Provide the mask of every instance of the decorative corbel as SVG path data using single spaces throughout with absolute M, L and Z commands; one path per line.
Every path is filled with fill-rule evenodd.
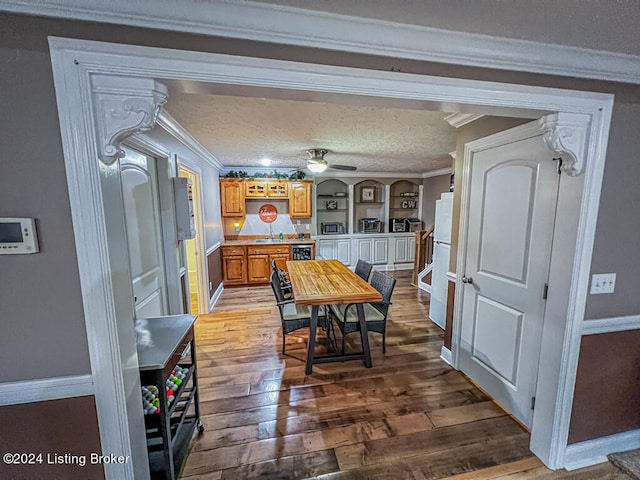
M 571 176 L 576 176 L 581 174 L 584 168 L 588 147 L 589 133 L 591 118 L 590 114 L 580 114 L 560 112 L 546 115 L 539 119 L 539 124 L 542 130 L 544 142 L 553 151 L 560 155 L 562 159 L 561 170 Z
M 164 85 L 152 79 L 102 75 L 92 77 L 93 108 L 97 127 L 98 150 L 100 159 L 105 165 L 110 165 L 126 154 L 120 147 L 121 143 L 128 137 L 135 133 L 149 131 L 156 122 L 160 109 L 167 99 L 167 90 Z

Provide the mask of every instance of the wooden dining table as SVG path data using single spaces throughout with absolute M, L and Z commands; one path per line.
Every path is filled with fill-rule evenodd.
M 364 314 L 363 303 L 372 302 L 380 302 L 383 298 L 378 291 L 338 260 L 307 260 L 305 261 L 287 261 L 287 267 L 296 305 L 311 307 L 310 331 L 305 373 L 312 374 L 313 364 L 343 361 L 357 359 L 364 359 L 364 363 L 367 368 L 372 368 L 372 361 L 369 347 L 367 326 Z M 315 356 L 315 344 L 319 307 L 323 305 L 328 306 L 334 304 L 350 304 L 355 303 L 357 309 L 362 349 L 362 353 L 348 354 L 334 354 L 319 356 Z

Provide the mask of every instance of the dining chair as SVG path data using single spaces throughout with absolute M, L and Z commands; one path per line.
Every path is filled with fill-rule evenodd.
M 307 306 L 297 306 L 293 298 L 286 298 L 278 278 L 276 272 L 272 272 L 270 278 L 270 284 L 272 288 L 279 311 L 282 329 L 282 353 L 285 354 L 285 335 L 297 330 L 310 327 L 311 317 L 311 307 Z M 325 307 L 320 307 L 318 315 L 318 326 L 327 332 L 328 341 L 335 343 L 330 337 L 332 330 L 326 319 L 325 311 Z
M 366 281 L 368 281 L 372 268 L 372 264 L 361 259 L 358 259 L 354 272 L 355 273 Z
M 374 271 L 372 275 L 370 284 L 382 295 L 382 302 L 363 303 L 365 317 L 368 332 L 374 332 L 382 334 L 382 351 L 386 354 L 386 325 L 389 307 L 391 304 L 391 297 L 397 280 L 384 272 Z M 360 326 L 355 302 L 347 305 L 330 305 L 331 316 L 336 323 L 342 334 L 342 346 L 341 351 L 344 353 L 346 335 L 360 330 Z
M 280 284 L 282 290 L 285 297 L 289 299 L 293 297 L 292 287 L 286 271 L 278 267 L 274 259 L 272 259 L 271 264 L 273 272 L 275 273 Z

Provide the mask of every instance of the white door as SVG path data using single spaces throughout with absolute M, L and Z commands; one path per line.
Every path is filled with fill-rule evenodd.
M 459 341 L 459 368 L 526 426 L 531 427 L 533 417 L 532 402 L 535 393 L 545 301 L 544 297 L 549 268 L 559 177 L 556 166 L 540 135 L 531 138 L 515 139 L 509 143 L 473 153 L 471 161 L 467 240 L 463 283 L 458 286 L 462 291 L 461 334 Z
M 157 175 L 155 159 L 131 150 L 126 150 L 127 156 L 120 161 L 121 169 L 122 189 L 125 211 L 125 221 L 127 233 L 129 256 L 136 316 L 138 318 L 146 318 L 168 314 L 167 304 L 166 281 L 163 258 L 162 233 L 160 218 Z

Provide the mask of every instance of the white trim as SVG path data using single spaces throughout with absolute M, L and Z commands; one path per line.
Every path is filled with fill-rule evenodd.
M 567 76 L 640 84 L 640 62 L 638 56 L 620 53 L 446 30 L 267 4 L 233 0 L 209 0 L 204 9 L 202 3 L 196 0 L 182 0 L 179 10 L 171 0 L 156 0 L 152 2 L 132 2 L 125 0 L 114 0 L 105 3 L 98 0 L 54 0 L 35 2 L 31 0 L 0 0 L 0 10 L 18 13 L 119 24 L 147 28 L 253 40 L 263 42 L 360 53 L 393 58 L 404 58 L 449 64 Z
M 611 453 L 621 452 L 640 448 L 640 429 L 630 431 L 573 444 L 567 446 L 565 456 L 564 467 L 568 470 L 573 470 L 586 467 L 600 463 L 607 462 L 607 455 Z
M 422 178 L 427 178 L 444 175 L 449 175 L 453 173 L 453 169 L 449 167 L 450 168 L 445 168 L 422 173 Z
M 449 365 L 453 367 L 453 360 L 452 355 L 450 350 L 444 346 L 442 346 L 441 349 L 441 353 L 440 358 Z
M 421 172 L 411 173 L 407 173 L 401 172 L 397 173 L 389 172 L 354 171 L 353 171 L 327 170 L 316 176 L 309 176 L 308 179 L 313 179 L 318 182 L 326 178 L 370 178 L 388 178 L 411 179 L 417 179 L 421 178 L 425 175 Z
M 208 256 L 216 250 L 221 246 L 221 242 L 217 242 L 217 243 L 207 249 L 205 254 Z
M 454 113 L 445 117 L 445 121 L 447 121 L 452 127 L 459 128 L 481 118 L 485 116 L 484 114 L 457 113 Z
M 220 284 L 214 293 L 209 302 L 209 312 L 211 312 L 215 306 L 221 295 L 224 289 L 224 286 L 222 282 Z
M 126 139 L 123 144 L 137 150 L 154 157 L 161 157 L 168 160 L 171 154 L 164 146 L 158 143 L 145 134 L 141 133 L 138 133 Z
M 447 271 L 446 276 L 447 280 L 452 283 L 457 284 L 457 276 L 455 272 Z
M 363 177 L 370 178 L 382 178 L 415 179 L 451 174 L 453 170 L 450 166 L 446 168 L 424 172 L 406 173 L 359 171 L 326 170 L 320 174 L 306 173 L 305 180 L 312 180 L 317 182 L 321 182 L 325 179 L 340 178 L 359 178 Z M 239 166 L 225 166 L 220 169 L 220 178 L 225 178 L 224 175 L 231 171 L 241 171 L 256 173 L 269 173 L 275 170 L 280 173 L 291 172 L 298 169 L 294 167 L 261 167 Z
M 562 346 L 549 341 L 548 349 L 566 359 L 558 376 L 542 375 L 538 384 L 544 384 L 549 397 L 536 412 L 540 419 L 532 431 L 532 445 L 545 445 L 535 453 L 552 469 L 562 466 L 566 443 L 581 331 L 572 327 L 583 319 L 613 97 L 607 94 L 467 80 L 281 61 L 66 39 L 50 38 L 50 47 L 68 183 L 92 370 L 94 377 L 102 447 L 106 454 L 132 446 L 134 430 L 129 431 L 125 396 L 113 390 L 130 364 L 123 365 L 120 349 L 129 345 L 119 345 L 118 328 L 133 328 L 130 290 L 124 295 L 114 280 L 114 272 L 126 271 L 126 247 L 122 248 L 122 220 L 116 218 L 118 203 L 114 187 L 103 178 L 109 171 L 99 170 L 97 158 L 96 119 L 91 94 L 91 78 L 95 75 L 125 77 L 195 79 L 204 82 L 326 92 L 367 97 L 389 97 L 494 107 L 591 114 L 588 156 L 583 176 L 572 178 L 565 193 L 561 180 L 561 191 L 579 224 L 576 228 L 578 241 L 569 243 L 564 249 L 572 249 L 568 255 L 552 255 L 551 263 L 572 259 L 574 268 L 567 270 L 571 287 L 566 293 L 564 309 L 549 301 L 550 315 L 568 321 Z M 110 466 L 106 475 L 115 478 L 133 478 L 133 466 Z M 578 184 L 584 177 L 584 188 L 571 188 Z M 109 189 L 103 192 L 102 180 Z
M 62 399 L 90 395 L 94 395 L 94 386 L 91 374 L 84 375 L 79 375 L 20 381 L 0 383 L 0 407 L 4 406 L 27 403 Z
M 582 335 L 590 335 L 604 333 L 609 333 L 633 330 L 640 329 L 640 315 L 631 315 L 626 316 L 603 318 L 582 321 Z
M 219 171 L 220 171 L 225 167 L 203 146 L 187 131 L 165 110 L 161 109 L 158 116 L 157 124 L 170 134 L 209 165 Z

